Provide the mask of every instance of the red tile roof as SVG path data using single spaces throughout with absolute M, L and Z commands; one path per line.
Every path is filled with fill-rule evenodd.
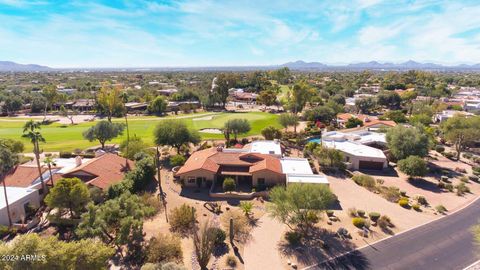
M 24 166 L 20 165 L 15 168 L 15 169 L 13 173 L 9 175 L 5 178 L 5 182 L 6 186 L 17 187 L 27 187 L 31 186 L 34 181 L 39 178 L 39 176 L 38 167 L 34 166 Z M 42 168 L 42 174 L 46 173 L 47 168 Z M 45 183 L 48 179 L 44 179 Z
M 133 169 L 134 169 L 135 165 L 133 161 L 129 160 L 126 162 L 125 158 L 119 156 L 115 154 L 107 153 L 101 156 L 88 161 L 68 172 L 63 175 L 65 177 L 76 177 L 81 176 L 82 173 L 86 173 L 92 175 L 92 179 L 86 183 L 97 187 L 101 189 L 107 189 L 110 185 L 118 183 L 123 180 L 125 173 Z
M 263 170 L 269 170 L 278 173 L 282 173 L 281 164 L 279 158 L 274 156 L 264 154 L 254 153 L 230 152 L 219 151 L 215 148 L 208 148 L 210 149 L 201 150 L 193 153 L 183 166 L 178 170 L 177 175 L 181 175 L 193 171 L 201 169 L 217 173 L 221 167 L 235 166 L 240 167 L 249 167 L 249 173 L 252 173 Z

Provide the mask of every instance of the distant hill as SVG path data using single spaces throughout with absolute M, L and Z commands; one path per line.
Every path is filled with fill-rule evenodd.
M 468 65 L 465 64 L 453 66 L 446 66 L 438 64 L 430 63 L 422 63 L 410 60 L 402 63 L 395 63 L 387 62 L 383 63 L 375 61 L 355 63 L 344 65 L 327 65 L 322 63 L 316 62 L 306 62 L 299 60 L 300 61 L 290 62 L 280 65 L 280 67 L 286 66 L 287 67 L 294 70 L 365 70 L 414 70 L 412 69 L 421 70 L 480 70 L 480 64 Z
M 4 72 L 21 71 L 23 72 L 28 71 L 47 71 L 52 69 L 50 67 L 33 64 L 19 64 L 14 62 L 8 61 L 0 61 L 0 72 Z

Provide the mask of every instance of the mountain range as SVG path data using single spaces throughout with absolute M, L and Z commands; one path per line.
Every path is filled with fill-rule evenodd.
M 33 72 L 52 71 L 56 70 L 63 71 L 76 71 L 80 70 L 97 71 L 182 71 L 220 71 L 224 70 L 235 71 L 262 70 L 277 69 L 277 68 L 286 67 L 293 70 L 306 71 L 344 71 L 375 70 L 379 71 L 386 70 L 411 70 L 415 69 L 420 70 L 445 71 L 480 71 L 480 64 L 466 65 L 468 64 L 454 65 L 443 65 L 432 63 L 422 63 L 410 60 L 402 63 L 380 62 L 375 61 L 355 63 L 340 65 L 331 65 L 318 62 L 307 62 L 299 60 L 279 65 L 255 66 L 247 66 L 201 67 L 168 67 L 146 68 L 91 68 L 57 69 L 35 64 L 20 64 L 9 61 L 0 61 L 0 72 Z

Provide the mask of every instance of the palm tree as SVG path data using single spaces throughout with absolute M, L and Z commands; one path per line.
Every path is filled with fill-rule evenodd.
M 51 186 L 53 186 L 53 178 L 51 168 L 52 166 L 56 166 L 56 164 L 53 159 L 52 156 L 47 156 L 43 161 L 45 165 L 47 165 L 49 171 L 50 181 Z
M 44 138 L 40 132 L 38 130 L 42 129 L 41 128 L 40 122 L 36 122 L 32 120 L 31 120 L 24 124 L 23 134 L 22 137 L 30 139 L 30 141 L 33 145 L 33 151 L 35 155 L 38 170 L 40 179 L 41 180 L 42 190 L 45 191 L 45 186 L 41 168 L 40 163 L 40 152 L 39 143 L 42 142 L 46 142 Z
M 11 174 L 14 169 L 18 163 L 18 155 L 10 150 L 9 148 L 3 145 L 0 145 L 0 180 L 3 184 L 4 193 L 7 212 L 10 227 L 12 226 L 12 222 L 10 212 L 9 204 L 7 194 L 7 190 L 5 182 L 5 179 L 7 175 Z

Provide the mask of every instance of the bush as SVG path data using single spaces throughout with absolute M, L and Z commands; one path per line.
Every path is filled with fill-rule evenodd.
M 194 228 L 196 219 L 196 209 L 185 204 L 184 204 L 179 207 L 177 207 L 171 210 L 170 215 L 170 225 L 172 230 L 184 233 L 189 231 Z
M 184 164 L 186 160 L 186 158 L 182 155 L 177 155 L 171 156 L 169 160 L 170 161 L 170 165 L 174 167 L 179 166 L 185 165 Z
M 470 159 L 474 156 L 470 153 L 463 153 L 463 155 L 462 156 L 467 159 Z
M 389 186 L 391 187 L 382 187 L 380 190 L 380 192 L 385 199 L 391 202 L 397 203 L 396 202 L 402 197 L 398 188 L 393 186 Z
M 392 225 L 391 220 L 388 216 L 384 215 L 383 215 L 378 219 L 377 223 L 380 228 L 385 229 L 389 227 L 393 227 L 393 223 Z
M 448 211 L 447 210 L 443 205 L 437 205 L 435 208 L 435 210 L 439 213 L 444 214 Z
M 418 204 L 413 204 L 412 207 L 415 211 L 420 211 L 420 205 Z
M 212 227 L 208 229 L 207 234 L 208 232 L 211 236 L 211 239 L 213 239 L 215 245 L 217 246 L 221 245 L 225 242 L 226 238 L 226 233 L 220 228 L 214 227 Z
M 226 263 L 228 266 L 233 268 L 236 267 L 237 263 L 237 261 L 234 255 L 228 255 L 226 258 Z
M 371 176 L 358 173 L 357 173 L 352 176 L 352 179 L 355 183 L 368 189 L 372 189 L 376 186 L 376 182 L 372 176 L 371 178 Z
M 456 190 L 457 190 L 456 193 L 459 196 L 461 196 L 465 194 L 465 193 L 469 193 L 470 191 L 469 187 L 466 186 L 463 182 L 455 186 Z
M 365 215 L 365 211 L 363 210 L 357 210 L 357 215 L 360 217 L 364 217 Z
M 428 205 L 428 203 L 425 197 L 424 196 L 420 196 L 420 195 L 416 197 L 416 202 L 417 200 L 418 204 L 423 205 Z
M 384 184 L 384 180 L 382 179 L 376 179 L 377 184 L 379 185 L 383 185 Z
M 436 145 L 435 147 L 435 151 L 440 152 L 438 153 L 443 153 L 445 151 L 445 147 L 441 145 Z
M 460 176 L 460 181 L 464 183 L 468 183 L 469 182 L 469 178 L 466 176 L 462 176 L 461 178 Z
M 401 198 L 398 202 L 399 205 L 404 208 L 408 208 L 409 206 L 409 200 L 406 198 Z
M 445 183 L 440 181 L 437 185 L 438 187 L 442 189 L 445 188 Z
M 406 197 L 406 191 L 402 191 L 404 190 L 400 191 L 400 195 L 403 197 Z
M 451 159 L 452 159 L 456 156 L 455 153 L 451 152 L 446 152 L 442 153 L 446 158 Z
M 8 226 L 0 225 L 0 238 L 2 238 L 9 234 L 10 232 L 9 228 Z
M 352 220 L 353 225 L 358 228 L 362 228 L 365 227 L 366 223 L 366 220 L 364 218 L 358 217 L 354 217 Z
M 146 251 L 146 257 L 147 262 L 154 263 L 160 263 L 172 261 L 178 262 L 182 262 L 183 258 L 183 253 L 181 247 L 181 242 L 179 238 L 171 234 L 160 234 L 150 239 Z
M 334 216 L 334 211 L 332 210 L 327 210 L 326 213 L 328 217 L 330 217 Z
M 300 244 L 300 243 L 302 236 L 299 232 L 291 231 L 289 231 L 285 233 L 285 238 L 289 244 L 294 246 Z
M 417 156 L 410 156 L 397 162 L 399 170 L 406 174 L 411 178 L 424 176 L 427 172 L 427 163 L 421 158 Z
M 59 157 L 62 158 L 71 158 L 73 156 L 71 152 L 62 151 L 60 152 L 59 153 Z
M 370 219 L 374 222 L 377 222 L 381 215 L 377 212 L 370 212 L 369 215 Z
M 236 186 L 235 182 L 233 178 L 225 178 L 222 185 L 224 193 L 225 192 L 230 192 L 235 191 L 236 187 Z
M 349 216 L 351 217 L 355 217 L 357 216 L 357 212 L 356 208 L 349 208 L 348 211 Z
M 449 192 L 453 192 L 454 188 L 454 187 L 451 183 L 447 183 L 446 185 L 445 183 L 445 190 L 446 188 Z
M 448 182 L 449 181 L 449 177 L 444 175 L 442 176 L 441 177 L 441 181 L 444 182 Z

